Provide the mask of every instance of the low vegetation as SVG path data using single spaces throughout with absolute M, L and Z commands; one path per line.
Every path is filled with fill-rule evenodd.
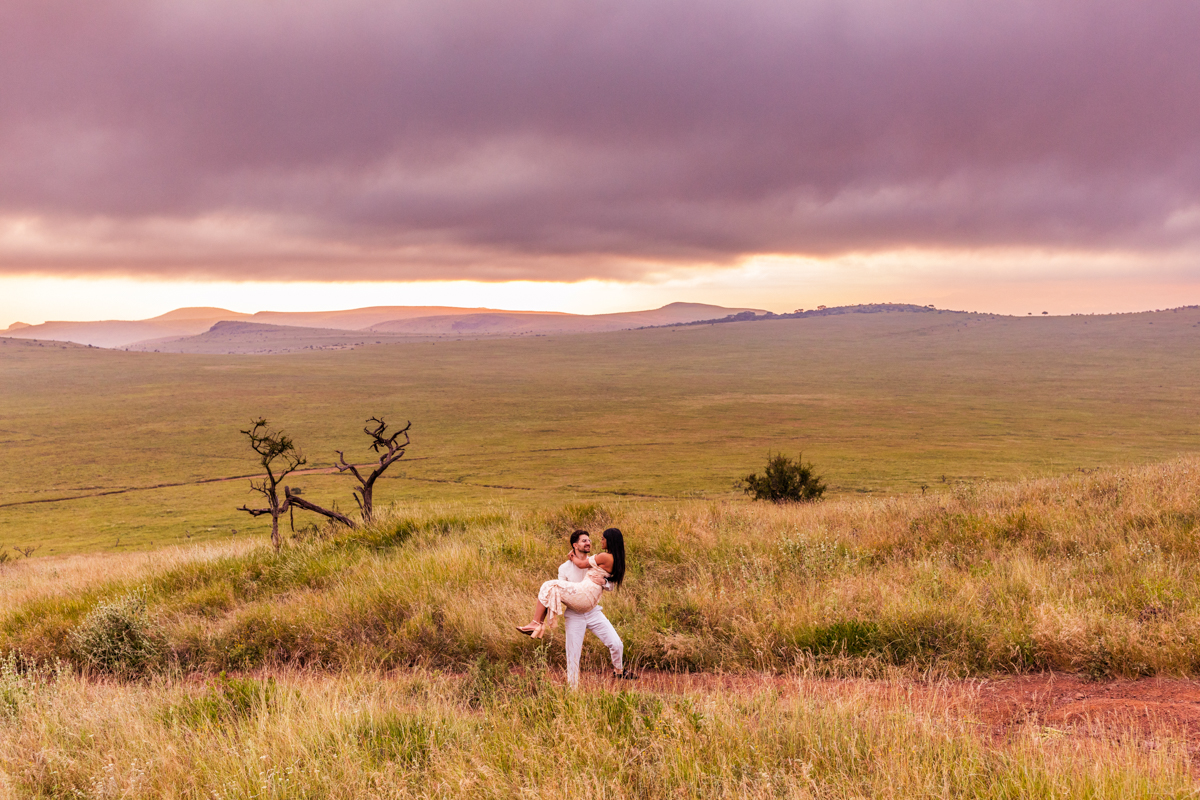
M 1200 458 L 1014 483 L 957 483 L 947 494 L 780 505 L 706 501 L 568 505 L 550 509 L 395 508 L 359 529 L 328 528 L 273 549 L 265 538 L 142 553 L 23 560 L 0 568 L 0 794 L 37 797 L 523 797 L 557 793 L 619 797 L 1183 797 L 1193 790 L 1189 752 L 1173 738 L 1070 737 L 1034 724 L 996 740 L 969 717 L 938 706 L 938 679 L 1034 670 L 1070 670 L 1093 678 L 1200 674 L 1200 483 Z M 627 532 L 630 577 L 605 607 L 627 643 L 627 659 L 639 669 L 747 674 L 743 688 L 664 687 L 650 675 L 632 688 L 588 682 L 584 694 L 567 691 L 552 669 L 562 658 L 561 633 L 540 646 L 512 632 L 538 584 L 561 560 L 567 531 L 614 525 Z M 931 682 L 920 697 L 869 690 L 899 677 Z M 602 674 L 605 654 L 589 640 L 584 667 Z M 829 683 L 824 677 L 884 677 L 883 682 Z
M 821 499 L 827 487 L 816 473 L 813 465 L 804 463 L 802 456 L 793 461 L 788 457 L 780 453 L 770 457 L 763 474 L 752 473 L 743 479 L 744 492 L 757 500 L 765 500 L 777 503 L 790 502 L 813 502 Z
M 85 673 L 108 673 L 120 678 L 137 678 L 162 668 L 166 652 L 165 637 L 154 619 L 150 618 L 143 593 L 137 591 L 97 604 L 72 632 L 70 640 L 70 654 Z
M 92 672 L 173 671 L 208 673 L 264 667 L 463 668 L 479 660 L 512 667 L 562 659 L 561 647 L 538 648 L 510 633 L 510 622 L 521 619 L 538 585 L 560 563 L 570 529 L 616 526 L 625 531 L 631 558 L 628 580 L 604 606 L 627 642 L 626 656 L 635 666 L 677 671 L 764 671 L 782 673 L 801 667 L 837 674 L 869 675 L 892 669 L 951 676 L 1054 669 L 1100 677 L 1200 674 L 1200 482 L 1200 460 L 1184 459 L 1160 465 L 1014 483 L 958 484 L 947 494 L 776 506 L 729 502 L 586 504 L 536 511 L 507 508 L 462 512 L 451 506 L 409 512 L 395 508 L 371 525 L 350 531 L 332 527 L 274 552 L 266 542 L 240 542 L 166 551 L 152 560 L 131 554 L 90 561 L 96 568 L 73 572 L 70 557 L 48 572 L 43 558 L 7 565 L 0 577 L 10 598 L 0 612 L 0 649 L 48 663 L 59 660 Z M 104 634 L 123 638 L 111 652 L 146 652 L 144 660 L 105 655 Z M 603 660 L 598 648 L 586 651 L 593 667 Z
M 68 674 L 42 682 L 21 675 L 15 702 L 0 712 L 0 788 L 7 796 L 111 798 L 510 798 L 547 797 L 664 798 L 938 798 L 951 797 L 1152 798 L 1193 796 L 1187 751 L 1165 738 L 1153 749 L 1106 739 L 1067 739 L 1035 727 L 997 748 L 969 720 L 946 713 L 935 700 L 896 701 L 853 685 L 837 692 L 801 679 L 755 690 L 726 692 L 623 690 L 589 684 L 586 692 L 572 692 L 536 673 L 517 674 L 479 665 L 459 675 L 418 669 L 404 674 L 283 672 L 275 679 L 217 677 L 204 683 L 170 680 L 128 684 L 90 681 Z

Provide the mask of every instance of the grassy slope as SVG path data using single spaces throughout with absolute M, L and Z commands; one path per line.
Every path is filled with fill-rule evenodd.
M 899 667 L 929 674 L 961 675 L 1043 669 L 1080 671 L 1097 677 L 1200 673 L 1200 542 L 1200 461 L 1188 459 L 1155 466 L 1009 484 L 959 484 L 953 493 L 927 497 L 844 499 L 813 506 L 787 507 L 706 501 L 570 506 L 557 511 L 504 509 L 483 513 L 452 506 L 400 512 L 374 529 L 304 543 L 275 554 L 260 543 L 234 542 L 188 550 L 21 561 L 0 574 L 0 649 L 87 665 L 86 650 L 73 635 L 99 601 L 142 591 L 163 639 L 165 664 L 201 673 L 268 666 L 370 667 L 461 666 L 483 659 L 492 664 L 534 666 L 543 658 L 561 663 L 561 647 L 539 650 L 510 627 L 529 618 L 538 584 L 554 572 L 572 527 L 617 525 L 626 531 L 631 563 L 627 586 L 604 602 L 634 664 L 683 671 L 787 671 L 798 667 L 863 674 Z M 599 669 L 605 655 L 591 641 L 587 664 Z
M 1169 728 L 1131 739 L 1028 725 L 1002 736 L 938 705 L 936 683 L 919 695 L 812 682 L 817 676 L 944 676 L 1028 669 L 1072 669 L 1096 676 L 1200 673 L 1199 460 L 1191 457 L 1160 465 L 1014 483 L 958 484 L 947 495 L 841 499 L 815 506 L 783 507 L 714 501 L 654 502 L 481 513 L 462 506 L 402 511 L 374 529 L 289 546 L 276 555 L 260 542 L 238 541 L 145 553 L 93 554 L 22 561 L 0 570 L 0 650 L 84 665 L 88 654 L 129 652 L 133 629 L 155 641 L 146 681 L 122 681 L 0 660 L 0 797 L 528 797 L 585 795 L 618 798 L 808 797 L 1186 797 L 1194 793 L 1192 756 Z M 561 632 L 543 647 L 511 631 L 561 553 L 567 529 L 614 523 L 626 529 L 632 552 L 628 584 L 605 604 L 635 666 L 798 675 L 807 679 L 763 681 L 740 690 L 665 692 L 590 683 L 579 694 L 546 677 L 546 664 L 562 664 Z M 114 598 L 144 596 L 148 610 L 103 623 L 94 610 Z M 589 639 L 584 669 L 602 672 L 606 655 Z
M 296 432 L 328 446 L 354 435 L 329 390 L 353 367 L 377 381 L 354 395 L 365 417 L 390 397 L 423 408 L 430 423 L 405 480 L 389 482 L 391 496 L 418 497 L 366 534 L 313 540 L 272 555 L 257 536 L 180 549 L 34 559 L 0 567 L 0 649 L 83 663 L 72 632 L 87 629 L 96 603 L 142 591 L 165 651 L 150 681 L 128 683 L 0 669 L 0 797 L 534 797 L 1185 797 L 1193 792 L 1188 752 L 1164 733 L 1147 742 L 1076 739 L 1039 726 L 999 743 L 972 723 L 915 700 L 890 704 L 860 692 L 688 692 L 674 696 L 600 688 L 579 696 L 541 679 L 545 662 L 561 663 L 561 634 L 544 650 L 508 631 L 561 554 L 565 530 L 617 523 L 629 534 L 634 564 L 627 587 L 605 602 L 635 664 L 681 670 L 806 672 L 811 675 L 976 674 L 1051 667 L 1102 676 L 1200 673 L 1199 461 L 1192 457 L 1157 465 L 995 485 L 964 478 L 1143 460 L 1194 449 L 1194 319 L 1123 318 L 1083 341 L 1051 327 L 1071 320 L 971 320 L 921 332 L 912 319 L 874 318 L 840 328 L 821 354 L 802 362 L 792 350 L 822 344 L 813 331 L 785 327 L 790 343 L 769 337 L 773 324 L 557 341 L 459 343 L 402 375 L 395 347 L 353 352 L 336 359 L 116 359 L 133 355 L 55 350 L 58 360 L 1 355 L 6 498 L 164 480 L 237 473 L 245 462 L 225 415 L 294 415 Z M 0 510 L 3 530 L 66 549 L 98 549 L 120 535 L 139 547 L 220 522 L 245 530 L 245 520 L 205 509 L 243 499 L 236 482 Z M 841 496 L 816 507 L 775 508 L 728 499 L 728 473 L 757 468 L 781 430 L 810 429 L 805 452 L 826 467 Z M 567 497 L 619 490 L 624 480 L 649 494 L 709 490 L 714 500 L 609 499 L 563 507 Z M 268 409 L 255 369 L 285 370 L 304 367 Z M 277 683 L 214 679 L 217 669 L 284 669 Z M 930 496 L 855 496 L 854 491 L 907 488 L 931 482 Z M 480 490 L 476 482 L 550 483 L 538 492 Z M 603 670 L 605 654 L 589 640 L 585 668 Z M 550 390 L 567 374 L 574 412 Z M 337 480 L 318 476 L 303 483 L 332 497 Z M 507 437 L 489 438 L 487 421 L 507 418 Z M 592 450 L 550 450 L 561 440 Z M 130 392 L 111 382 L 114 362 Z
M 1199 449 L 1200 374 L 1194 368 L 1200 310 L 1112 317 L 1002 318 L 948 313 L 863 315 L 517 340 L 442 342 L 266 357 L 190 356 L 3 345 L 0 349 L 0 428 L 4 474 L 0 504 L 246 474 L 254 468 L 236 428 L 260 413 L 293 432 L 315 463 L 329 463 L 333 449 L 358 446 L 360 421 L 373 414 L 414 421 L 414 444 L 400 476 L 384 482 L 383 499 L 538 505 L 570 498 L 640 495 L 733 497 L 732 480 L 761 466 L 769 449 L 802 450 L 819 465 L 835 493 L 913 491 L 924 483 L 941 492 L 956 479 L 1061 473 L 1074 467 L 1143 462 Z M 131 493 L 81 501 L 0 507 L 1 544 L 43 545 L 42 553 L 149 546 L 223 536 L 255 526 L 232 508 L 249 498 L 243 480 Z M 296 478 L 317 500 L 350 502 L 347 485 L 334 477 Z

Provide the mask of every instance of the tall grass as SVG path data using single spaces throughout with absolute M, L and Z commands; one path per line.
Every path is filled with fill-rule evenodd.
M 416 671 L 405 674 L 284 672 L 274 680 L 220 679 L 202 684 L 167 680 L 129 684 L 89 681 L 70 675 L 31 688 L 11 712 L 0 716 L 0 794 L 25 797 L 155 798 L 574 797 L 619 798 L 931 798 L 936 797 L 1155 798 L 1192 796 L 1187 750 L 1161 736 L 1156 750 L 1141 749 L 1136 742 L 1060 738 L 1035 727 L 1000 748 L 991 745 L 969 718 L 949 713 L 934 697 L 902 701 L 856 687 L 835 690 L 799 680 L 765 690 L 720 693 L 624 691 L 590 685 L 578 693 L 536 677 L 499 671 L 484 663 L 461 675 Z
M 1200 460 L 1184 459 L 1160 465 L 1013 483 L 959 484 L 942 494 L 789 506 L 728 502 L 585 504 L 531 511 L 498 506 L 484 513 L 427 506 L 415 513 L 400 508 L 366 531 L 333 531 L 272 552 L 265 544 L 173 550 L 158 556 L 30 560 L 7 566 L 0 577 L 13 596 L 0 611 L 0 649 L 43 661 L 62 660 L 84 666 L 77 632 L 95 606 L 139 591 L 167 648 L 162 668 L 204 673 L 271 666 L 372 669 L 411 666 L 463 668 L 481 659 L 501 665 L 533 665 L 539 657 L 531 642 L 512 633 L 512 624 L 528 618 L 538 583 L 552 575 L 566 552 L 566 534 L 578 525 L 624 529 L 631 565 L 622 590 L 604 598 L 605 609 L 626 642 L 627 660 L 636 665 L 679 671 L 755 671 L 824 670 L 831 674 L 868 674 L 897 667 L 932 676 L 1056 669 L 1102 677 L 1200 673 L 1200 541 Z M 600 667 L 604 655 L 590 643 L 586 665 Z M 550 647 L 550 662 L 562 659 L 562 647 Z
M 30 559 L 3 566 L 0 651 L 0 797 L 185 798 L 532 797 L 662 798 L 1185 797 L 1194 791 L 1188 749 L 1163 730 L 1149 749 L 1136 739 L 1075 737 L 1029 724 L 999 743 L 937 688 L 912 695 L 877 684 L 823 682 L 830 675 L 938 677 L 1053 668 L 1103 676 L 1200 673 L 1199 460 L 1187 459 L 1154 466 L 1005 484 L 958 484 L 945 494 L 780 507 L 732 502 L 577 504 L 532 511 L 499 506 L 483 513 L 448 506 L 401 510 L 362 532 L 330 529 L 273 553 L 266 541 L 118 556 Z M 570 692 L 547 671 L 563 657 L 558 638 L 540 646 L 510 630 L 528 615 L 538 583 L 553 572 L 566 551 L 566 533 L 578 526 L 623 528 L 631 560 L 626 585 L 604 602 L 634 664 L 678 671 L 765 672 L 781 676 L 712 692 L 703 683 L 620 687 L 585 679 L 584 692 Z M 601 671 L 606 656 L 590 641 L 585 666 Z

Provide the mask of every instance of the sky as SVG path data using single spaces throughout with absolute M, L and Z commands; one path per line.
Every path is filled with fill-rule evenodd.
M 606 312 L 688 301 L 774 310 L 869 302 L 904 302 L 1017 314 L 1122 311 L 1200 304 L 1200 5 L 1190 0 L 1121 2 L 924 0 L 882 1 L 472 0 L 292 0 L 5 0 L 0 15 L 0 328 L 15 320 L 141 318 L 192 304 L 246 311 L 427 304 Z

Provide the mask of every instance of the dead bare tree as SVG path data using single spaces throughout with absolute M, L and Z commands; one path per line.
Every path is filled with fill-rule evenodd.
M 364 478 L 356 465 L 347 462 L 343 451 L 337 451 L 340 461 L 334 465 L 340 473 L 350 472 L 359 483 L 359 487 L 354 489 L 354 495 L 361 511 L 364 524 L 370 524 L 373 520 L 373 490 L 378 479 L 390 465 L 402 458 L 410 441 L 408 433 L 411 427 L 411 420 L 404 427 L 390 434 L 386 434 L 387 424 L 382 417 L 372 417 L 367 422 L 367 426 L 363 430 L 372 440 L 371 449 L 380 454 L 377 466 Z
M 239 508 L 254 517 L 269 514 L 272 519 L 271 542 L 277 552 L 281 546 L 279 531 L 279 517 L 288 511 L 290 499 L 287 495 L 281 500 L 278 493 L 278 485 L 287 475 L 306 463 L 306 459 L 295 446 L 292 438 L 281 431 L 271 430 L 266 419 L 258 418 L 248 430 L 241 431 L 249 440 L 252 448 L 260 457 L 260 462 L 266 474 L 260 481 L 251 480 L 251 488 L 265 497 L 267 508 L 250 508 L 244 505 Z
M 387 424 L 382 417 L 371 417 L 363 430 L 371 439 L 371 449 L 379 454 L 378 464 L 364 477 L 358 465 L 348 463 L 343 451 L 336 451 L 340 460 L 333 465 L 341 473 L 350 472 L 360 484 L 354 491 L 355 499 L 362 513 L 362 524 L 368 524 L 374 520 L 373 491 L 376 482 L 391 464 L 403 457 L 406 447 L 410 444 L 409 433 L 411 420 L 403 428 L 392 433 L 387 434 Z M 280 507 L 280 513 L 298 508 L 316 513 L 351 528 L 357 527 L 357 522 L 334 509 L 325 508 L 301 497 L 301 490 L 284 486 L 284 502 Z

